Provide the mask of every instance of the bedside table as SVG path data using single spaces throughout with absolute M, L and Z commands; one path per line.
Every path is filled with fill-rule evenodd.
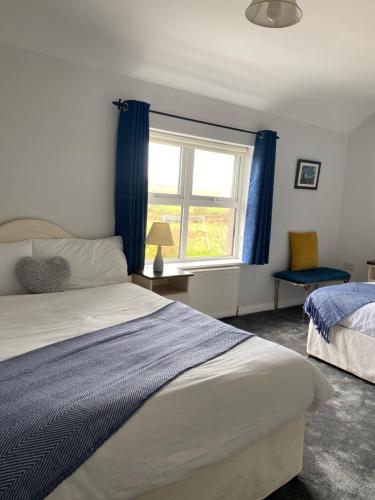
M 168 266 L 164 268 L 163 274 L 154 274 L 152 267 L 147 267 L 132 276 L 132 283 L 136 284 L 152 291 L 162 296 L 172 300 L 177 300 L 186 304 L 189 305 L 189 281 L 194 275 L 193 273 Z
M 368 269 L 368 282 L 375 281 L 375 260 L 371 261 L 367 261 Z

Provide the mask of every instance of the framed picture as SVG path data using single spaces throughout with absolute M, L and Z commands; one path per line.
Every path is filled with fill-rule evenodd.
M 299 159 L 297 165 L 295 181 L 294 187 L 297 189 L 304 189 L 317 190 L 318 186 L 321 164 L 321 162 Z

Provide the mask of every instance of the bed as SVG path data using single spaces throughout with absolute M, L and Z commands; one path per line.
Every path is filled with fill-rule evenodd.
M 330 328 L 330 343 L 325 342 L 311 320 L 309 326 L 307 344 L 307 353 L 311 356 L 318 358 L 370 382 L 375 383 L 375 304 L 371 303 L 362 307 L 345 318 L 336 326 Z
M 154 500 L 204 498 L 208 500 L 221 498 L 257 500 L 265 497 L 297 475 L 302 469 L 305 417 L 330 397 L 331 387 L 319 370 L 297 353 L 254 336 L 250 341 L 242 343 L 229 351 L 181 374 L 153 396 L 85 462 L 47 496 L 52 500 L 133 499 Z M 119 283 L 104 286 L 72 290 L 60 293 L 33 295 L 10 295 L 0 297 L 0 362 L 64 340 L 82 337 L 90 332 L 143 318 L 166 307 L 171 301 L 130 283 Z M 57 226 L 42 221 L 24 220 L 0 225 L 0 242 L 45 238 L 69 238 L 69 234 Z

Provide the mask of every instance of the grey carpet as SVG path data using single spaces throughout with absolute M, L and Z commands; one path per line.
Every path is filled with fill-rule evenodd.
M 269 500 L 368 500 L 375 499 L 375 386 L 332 366 L 313 358 L 309 358 L 326 376 L 333 386 L 335 391 L 332 399 L 318 410 L 307 423 L 306 432 L 303 470 L 298 476 L 268 497 Z M 301 321 L 301 309 L 294 307 L 274 312 L 270 311 L 224 320 L 237 327 L 256 334 L 265 339 L 280 344 L 306 356 L 306 344 L 308 321 Z

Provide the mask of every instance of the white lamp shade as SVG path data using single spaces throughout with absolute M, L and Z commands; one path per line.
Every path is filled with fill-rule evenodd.
M 281 28 L 291 26 L 298 23 L 302 17 L 302 10 L 298 5 L 296 0 L 253 0 L 245 12 L 246 18 L 251 22 L 262 27 L 277 28 Z
M 151 227 L 146 239 L 147 244 L 155 245 L 168 246 L 173 246 L 174 244 L 173 238 L 170 226 L 168 223 L 154 222 Z

